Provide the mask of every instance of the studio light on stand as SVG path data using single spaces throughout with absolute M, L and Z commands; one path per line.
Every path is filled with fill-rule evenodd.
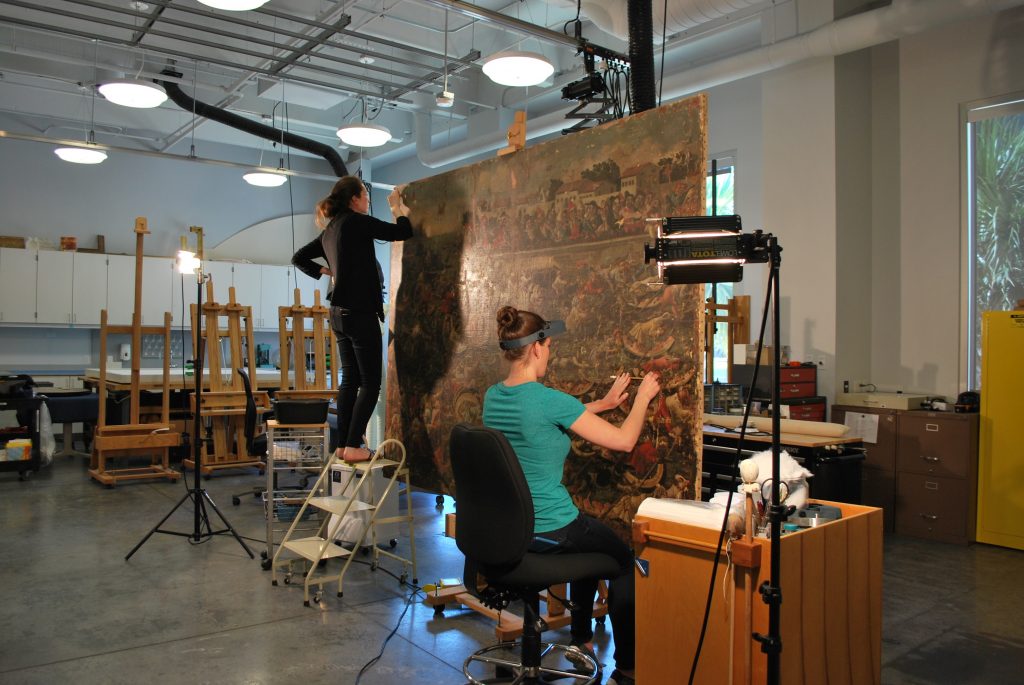
M 780 685 L 782 644 L 780 607 L 782 599 L 780 581 L 781 524 L 788 512 L 779 500 L 781 435 L 779 350 L 781 349 L 780 325 L 779 271 L 781 260 L 781 249 L 775 236 L 758 231 L 751 234 L 743 234 L 740 217 L 736 215 L 649 218 L 658 224 L 654 246 L 645 244 L 645 263 L 656 262 L 662 284 L 699 284 L 742 281 L 743 266 L 748 263 L 769 263 L 768 295 L 772 302 L 773 346 L 776 353 L 772 365 L 771 497 L 769 510 L 770 580 L 763 583 L 759 589 L 763 601 L 768 607 L 769 621 L 768 634 L 752 633 L 751 638 L 759 642 L 762 650 L 767 656 L 767 684 Z M 740 435 L 742 445 L 751 405 L 748 397 Z M 695 655 L 691 676 L 696 672 L 697 659 Z M 760 345 L 756 356 L 759 364 L 761 351 Z M 726 529 L 723 520 L 722 537 Z M 717 569 L 717 557 L 712 573 Z
M 196 251 L 188 249 L 187 238 L 182 235 L 180 248 L 177 254 L 176 267 L 183 279 L 188 275 L 194 274 L 196 278 L 196 321 L 194 359 L 194 404 L 191 448 L 193 456 L 194 476 L 193 485 L 171 509 L 132 549 L 126 556 L 127 561 L 155 532 L 189 538 L 192 543 L 196 544 L 214 536 L 230 533 L 244 549 L 251 559 L 255 558 L 254 554 L 223 515 L 205 489 L 200 488 L 203 445 L 204 440 L 201 436 L 203 420 L 201 414 L 204 366 L 203 353 L 205 342 L 203 332 L 202 288 L 206 276 L 203 271 L 203 228 L 192 225 L 189 230 L 196 235 Z M 186 500 L 193 502 L 193 531 L 185 532 L 162 529 L 161 527 Z M 214 531 L 209 519 L 207 506 L 213 509 L 225 527 Z M 210 370 L 210 374 L 222 372 L 219 368 Z

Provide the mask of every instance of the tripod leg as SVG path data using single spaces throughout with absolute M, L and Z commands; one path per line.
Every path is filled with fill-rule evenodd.
M 251 558 L 255 559 L 255 556 L 251 550 L 237 533 L 231 524 L 227 520 L 210 497 L 206 490 L 202 490 L 202 496 L 209 504 L 228 530 L 230 532 Z
M 153 528 L 136 544 L 126 556 L 125 558 L 126 562 L 161 526 L 186 500 L 192 497 L 193 491 L 189 490 Z

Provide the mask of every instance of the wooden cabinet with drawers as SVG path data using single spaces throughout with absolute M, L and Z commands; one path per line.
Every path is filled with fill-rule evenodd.
M 973 540 L 975 527 L 978 429 L 978 415 L 916 411 L 907 411 L 900 414 L 897 444 L 897 460 L 896 529 L 898 533 L 963 544 Z

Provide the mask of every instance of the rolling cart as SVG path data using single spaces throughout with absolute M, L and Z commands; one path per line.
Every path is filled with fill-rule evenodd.
M 316 509 L 307 510 L 302 506 L 310 494 L 327 495 L 328 483 L 318 480 L 311 490 L 308 483 L 322 472 L 328 459 L 328 424 L 284 424 L 272 419 L 267 422 L 267 485 L 263 494 L 266 518 L 266 550 L 261 552 L 263 570 L 269 570 L 281 537 L 287 531 L 316 531 L 327 518 L 326 514 Z
M 10 462 L 5 458 L 0 464 L 0 472 L 18 471 L 20 480 L 26 480 L 30 472 L 39 470 L 41 464 L 39 427 L 40 423 L 40 412 L 44 399 L 40 397 L 6 397 L 0 399 L 0 411 L 15 411 L 24 416 L 27 412 L 30 418 L 27 425 L 0 429 L 0 447 L 5 448 L 8 442 L 18 439 L 30 439 L 32 444 L 29 459 L 19 459 Z

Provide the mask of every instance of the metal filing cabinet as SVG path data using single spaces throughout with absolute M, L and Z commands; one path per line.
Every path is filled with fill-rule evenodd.
M 919 411 L 900 412 L 898 426 L 897 455 L 896 533 L 942 541 L 964 544 L 974 539 L 975 526 L 978 429 L 978 415 Z
M 865 441 L 865 459 L 861 471 L 861 488 L 862 504 L 882 508 L 884 519 L 884 531 L 892 532 L 895 525 L 895 509 L 897 462 L 898 415 L 903 412 L 893 409 L 844 405 L 833 405 L 831 422 L 843 424 L 848 413 L 878 416 L 878 425 L 877 436 L 874 442 Z

